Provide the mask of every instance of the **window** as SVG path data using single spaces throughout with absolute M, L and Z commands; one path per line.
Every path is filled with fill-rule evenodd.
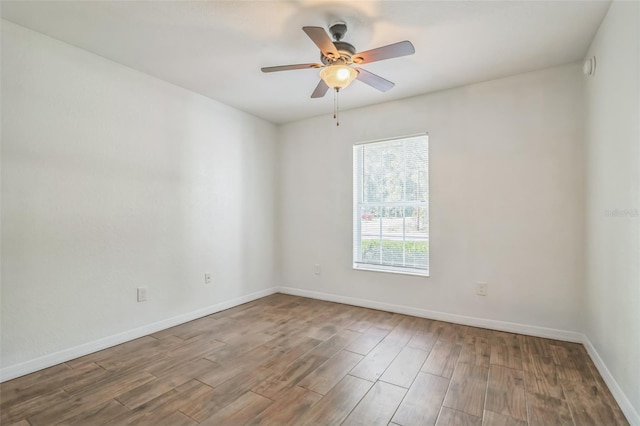
M 428 193 L 428 135 L 422 135 L 353 145 L 354 161 L 353 165 L 354 177 L 354 212 L 353 265 L 354 269 L 361 269 L 422 275 L 429 276 L 429 216 Z

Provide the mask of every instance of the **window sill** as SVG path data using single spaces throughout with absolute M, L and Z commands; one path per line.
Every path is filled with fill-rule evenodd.
M 417 269 L 407 268 L 394 268 L 390 266 L 367 265 L 365 264 L 353 264 L 353 269 L 357 270 L 373 272 L 379 272 L 406 275 L 419 276 L 428 278 L 430 276 L 428 270 Z

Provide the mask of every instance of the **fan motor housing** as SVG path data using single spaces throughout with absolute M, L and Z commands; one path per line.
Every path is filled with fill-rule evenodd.
M 352 64 L 352 56 L 355 55 L 356 51 L 355 47 L 351 44 L 346 42 L 338 41 L 333 42 L 340 55 L 340 57 L 336 59 L 329 58 L 322 54 L 321 55 L 321 60 L 324 65 L 341 64 Z

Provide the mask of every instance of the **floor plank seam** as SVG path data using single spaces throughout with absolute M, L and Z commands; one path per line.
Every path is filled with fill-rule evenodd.
M 485 414 L 487 410 L 486 406 L 487 406 L 488 395 L 489 385 L 489 379 L 491 372 L 492 365 L 490 364 L 488 369 L 487 370 L 487 379 L 485 389 L 484 401 L 483 405 L 482 416 L 482 421 L 484 425 L 484 420 Z
M 531 423 L 531 412 L 529 400 L 530 396 L 529 397 L 530 394 L 527 389 L 528 389 L 527 384 L 527 375 L 523 373 L 523 384 L 525 391 L 525 407 L 527 420 L 527 424 L 530 425 Z M 524 370 L 524 363 L 523 365 L 523 372 Z

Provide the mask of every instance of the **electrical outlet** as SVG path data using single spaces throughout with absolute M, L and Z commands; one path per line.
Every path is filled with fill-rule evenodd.
M 482 282 L 478 282 L 477 284 L 476 282 L 476 295 L 482 296 L 486 296 L 487 294 L 487 283 Z
M 204 276 L 204 283 L 207 284 L 211 284 L 212 282 L 212 274 L 210 273 L 205 273 Z
M 319 275 L 321 274 L 321 268 L 320 264 L 314 264 L 314 274 Z
M 147 301 L 147 288 L 141 287 L 139 288 L 137 288 L 137 300 L 138 302 L 142 302 Z

